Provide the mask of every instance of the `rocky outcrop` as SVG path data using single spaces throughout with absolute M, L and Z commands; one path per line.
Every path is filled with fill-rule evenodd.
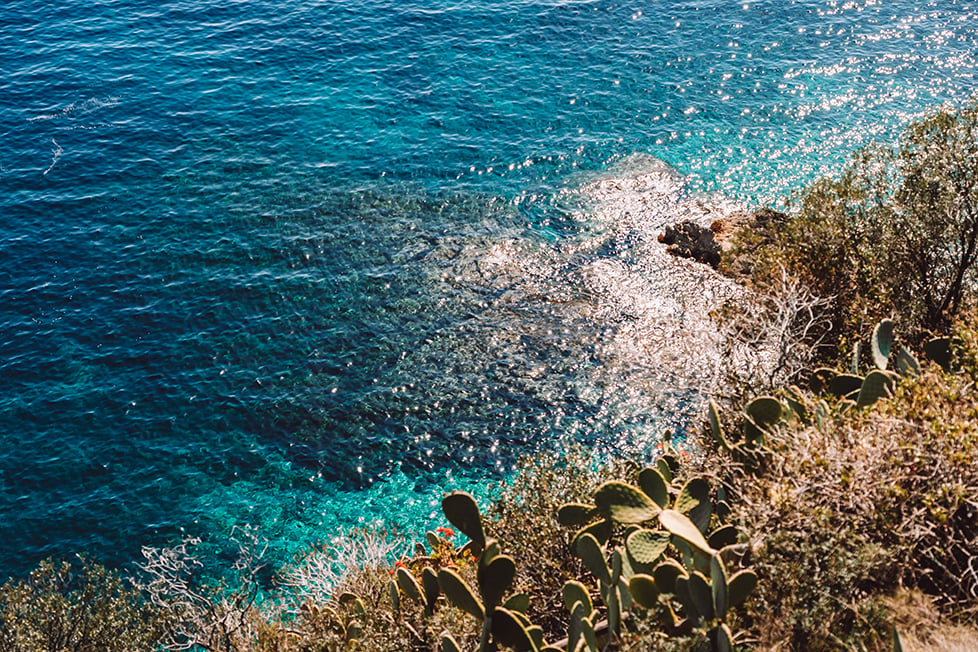
M 659 242 L 667 245 L 667 252 L 680 257 L 689 258 L 708 265 L 715 269 L 720 265 L 721 256 L 731 249 L 733 234 L 741 228 L 749 228 L 759 235 L 762 242 L 770 240 L 773 235 L 788 218 L 787 214 L 765 207 L 756 210 L 748 214 L 740 211 L 733 212 L 712 222 L 709 227 L 687 220 L 666 227 L 664 233 L 659 235 Z
M 660 234 L 659 241 L 667 245 L 667 251 L 671 254 L 681 257 L 694 259 L 699 262 L 707 264 L 714 268 L 718 267 L 720 260 L 721 248 L 712 229 L 704 227 L 694 222 L 688 220 L 670 226 L 666 226 L 664 234 Z

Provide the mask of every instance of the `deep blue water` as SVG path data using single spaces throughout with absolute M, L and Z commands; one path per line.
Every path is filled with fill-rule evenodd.
M 964 1 L 653 1 L 105 0 L 7 0 L 0 15 L 0 444 L 0 577 L 24 572 L 45 556 L 85 552 L 114 565 L 138 559 L 141 544 L 161 545 L 187 532 L 220 541 L 236 524 L 258 525 L 279 558 L 328 535 L 329 528 L 379 520 L 411 531 L 435 514 L 442 488 L 478 487 L 504 473 L 520 453 L 552 449 L 565 441 L 645 455 L 667 426 L 682 426 L 687 397 L 674 385 L 655 384 L 652 359 L 614 349 L 628 328 L 578 276 L 596 263 L 625 265 L 631 236 L 589 220 L 588 183 L 665 161 L 688 178 L 686 192 L 715 191 L 751 203 L 769 202 L 838 167 L 850 151 L 874 139 L 891 140 L 908 120 L 944 102 L 962 103 L 975 91 L 978 4 Z

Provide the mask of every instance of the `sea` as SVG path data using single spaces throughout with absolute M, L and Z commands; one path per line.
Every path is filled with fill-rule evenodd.
M 668 430 L 680 444 L 717 379 L 710 348 L 717 342 L 709 311 L 739 291 L 723 278 L 663 254 L 656 237 L 665 225 L 688 217 L 704 223 L 735 210 L 779 205 L 820 176 L 836 174 L 853 151 L 873 141 L 894 143 L 906 123 L 944 104 L 963 105 L 976 90 L 978 3 L 963 0 L 48 0 L 4 0 L 0 25 L 0 578 L 23 576 L 43 558 L 82 555 L 117 568 L 138 563 L 142 549 L 200 537 L 218 563 L 232 554 L 234 533 L 245 527 L 267 541 L 271 563 L 278 564 L 342 530 L 375 525 L 408 537 L 443 523 L 438 507 L 442 492 L 465 488 L 486 501 L 525 456 L 553 455 L 574 445 L 593 455 L 652 459 Z

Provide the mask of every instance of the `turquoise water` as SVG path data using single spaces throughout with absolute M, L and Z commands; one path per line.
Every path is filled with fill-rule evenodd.
M 665 427 L 682 429 L 695 402 L 679 378 L 662 374 L 648 334 L 629 334 L 631 317 L 606 279 L 623 278 L 634 286 L 647 277 L 605 275 L 599 292 L 590 280 L 594 269 L 642 267 L 639 244 L 650 241 L 682 201 L 705 191 L 756 204 L 773 200 L 838 166 L 847 153 L 872 139 L 892 139 L 904 123 L 942 102 L 962 102 L 975 91 L 978 9 L 973 2 L 86 0 L 81 2 L 8 0 L 0 13 L 0 577 L 25 571 L 45 556 L 86 552 L 112 565 L 138 559 L 140 545 L 161 545 L 186 533 L 220 541 L 235 525 L 257 525 L 279 559 L 328 534 L 328 528 L 380 520 L 410 532 L 436 516 L 440 491 L 502 477 L 521 453 L 555 449 L 566 442 L 648 456 Z M 599 218 L 591 193 L 596 179 L 632 178 L 665 162 L 685 177 L 657 196 L 653 219 L 627 223 Z

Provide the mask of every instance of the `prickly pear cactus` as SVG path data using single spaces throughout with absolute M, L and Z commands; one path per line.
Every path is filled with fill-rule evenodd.
M 894 325 L 893 321 L 889 319 L 884 319 L 876 325 L 873 331 L 871 339 L 871 346 L 874 363 L 879 370 L 883 370 L 887 369 L 888 359 L 891 351 Z
M 659 506 L 639 488 L 617 481 L 611 481 L 599 486 L 594 495 L 594 500 L 599 510 L 605 517 L 624 524 L 640 523 L 652 520 L 660 510 Z
M 871 405 L 881 398 L 891 395 L 895 383 L 895 379 L 891 373 L 878 370 L 874 370 L 867 375 L 862 384 L 856 400 L 857 406 L 864 407 Z
M 478 506 L 473 497 L 466 492 L 454 492 L 445 496 L 442 501 L 442 510 L 448 520 L 472 541 L 472 551 L 475 556 L 479 556 L 485 544 L 485 536 Z

